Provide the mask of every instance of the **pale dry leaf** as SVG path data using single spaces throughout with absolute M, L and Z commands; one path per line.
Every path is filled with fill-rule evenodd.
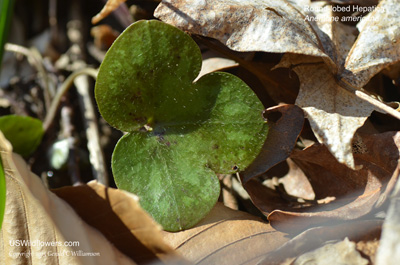
M 172 246 L 183 256 L 196 264 L 227 264 L 231 265 L 238 264 L 251 264 L 262 256 L 277 248 L 289 240 L 285 234 L 274 230 L 270 225 L 251 215 L 240 211 L 232 210 L 218 203 L 213 209 L 196 227 L 176 233 L 164 232 L 164 240 Z
M 365 257 L 366 257 L 373 262 L 375 262 L 376 258 L 376 254 L 380 243 L 378 236 L 377 238 L 369 239 L 364 239 L 358 242 L 357 243 L 357 250 Z
M 344 240 L 336 243 L 329 243 L 325 245 L 310 252 L 305 253 L 298 257 L 296 259 L 293 263 L 293 265 L 304 265 L 308 264 L 329 265 L 339 265 L 343 264 L 350 265 L 368 265 L 368 260 L 363 258 L 360 254 L 356 249 L 356 244 L 350 240 L 346 237 Z
M 398 0 L 382 0 L 374 11 L 368 15 L 368 18 L 360 22 L 359 29 L 360 33 L 346 60 L 345 66 L 346 70 L 340 77 L 355 87 L 360 88 L 364 86 L 372 77 L 386 67 L 400 61 L 400 27 L 399 23 L 400 11 L 400 6 Z
M 336 68 L 330 68 L 333 73 L 337 73 L 334 71 L 332 71 L 336 69 L 340 71 L 342 70 L 346 57 L 352 46 L 356 38 L 357 30 L 352 26 L 348 26 L 344 24 L 338 22 L 333 19 L 340 19 L 337 15 L 332 12 L 332 9 L 328 8 L 324 2 L 319 1 L 317 2 L 313 2 L 310 7 L 314 9 L 313 13 L 316 20 L 316 31 L 319 35 L 319 37 L 324 45 L 328 55 L 333 59 L 337 66 Z M 312 25 L 315 23 L 311 21 Z
M 335 223 L 318 227 L 311 228 L 299 234 L 274 251 L 267 254 L 259 264 L 259 265 L 282 264 L 282 262 L 290 258 L 294 258 L 318 248 L 327 242 L 335 240 L 335 241 L 342 240 L 347 237 L 352 241 L 358 242 L 361 240 L 369 240 L 378 238 L 381 232 L 382 220 L 357 220 L 359 221 L 354 221 L 337 224 Z
M 288 157 L 287 162 L 289 168 L 289 172 L 283 177 L 279 179 L 279 183 L 283 183 L 285 190 L 289 195 L 308 200 L 315 200 L 315 194 L 311 185 L 307 177 L 301 169 Z
M 296 105 L 302 107 L 309 121 L 313 131 L 319 142 L 324 144 L 340 163 L 344 163 L 350 168 L 355 169 L 354 160 L 352 152 L 352 141 L 354 134 L 358 128 L 362 126 L 366 120 L 375 108 L 373 105 L 362 100 L 353 94 L 345 90 L 338 86 L 333 76 L 325 65 L 321 64 L 296 66 L 294 70 L 299 77 L 301 83 L 299 95 L 296 100 Z
M 222 70 L 222 69 L 235 66 L 239 66 L 237 65 L 239 64 L 232 60 L 224 58 L 218 57 L 211 57 L 213 58 L 208 58 L 203 60 L 201 70 L 197 78 L 196 78 L 194 82 L 197 81 L 201 77 L 209 73 Z
M 332 43 L 334 33 L 335 33 L 338 24 L 331 19 L 334 17 L 332 10 L 326 7 L 327 3 L 318 1 L 319 2 L 313 2 L 307 7 L 303 7 L 302 11 L 305 13 L 305 20 L 309 22 L 313 27 L 321 42 L 325 49 L 325 53 L 336 63 L 334 65 L 328 64 L 331 68 L 332 72 L 338 72 L 337 65 L 340 65 L 339 59 L 333 41 Z M 313 10 L 309 11 L 306 10 Z
M 188 32 L 216 39 L 235 51 L 259 51 L 281 53 L 289 52 L 321 57 L 334 68 L 335 66 L 326 49 L 331 43 L 325 43 L 319 37 L 318 28 L 314 28 L 306 21 L 302 10 L 305 5 L 310 3 L 310 1 L 265 0 L 261 1 L 214 0 L 208 1 L 168 0 L 164 0 L 156 9 L 154 15 L 161 20 Z
M 107 241 L 105 237 L 80 219 L 69 205 L 45 188 L 38 177 L 29 171 L 28 167 L 21 157 L 11 152 L 11 146 L 0 132 L 0 151 L 5 171 L 7 189 L 5 214 L 2 228 L 0 234 L 0 264 L 63 264 L 67 265 L 76 264 L 136 264 L 120 252 L 111 244 Z M 65 246 L 65 242 L 69 243 L 79 244 L 74 246 Z M 31 245 L 20 244 L 24 240 Z
M 101 11 L 95 16 L 92 19 L 92 24 L 96 24 L 106 17 L 112 12 L 118 8 L 122 3 L 126 2 L 126 0 L 107 0 L 106 4 L 105 5 Z
M 379 0 L 321 0 L 323 1 L 340 4 L 356 4 L 361 6 L 365 6 L 374 5 L 378 4 Z

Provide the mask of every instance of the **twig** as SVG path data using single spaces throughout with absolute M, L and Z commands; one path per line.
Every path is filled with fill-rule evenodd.
M 47 112 L 46 116 L 43 123 L 44 130 L 47 131 L 52 123 L 57 112 L 60 103 L 63 96 L 68 90 L 71 86 L 72 85 L 75 78 L 81 75 L 87 75 L 92 76 L 95 80 L 97 77 L 97 70 L 92 68 L 85 68 L 74 72 L 66 79 L 58 90 L 52 102 L 50 107 Z
M 370 103 L 371 104 L 376 107 L 376 110 L 380 110 L 387 114 L 388 114 L 400 120 L 400 112 L 392 108 L 384 103 L 380 101 L 375 99 L 364 92 L 358 89 L 357 89 L 342 79 L 335 79 L 336 83 L 341 87 L 353 94 L 357 96 L 359 98 Z
M 100 137 L 95 109 L 89 91 L 89 82 L 88 78 L 83 76 L 75 79 L 74 82 L 77 89 L 80 109 L 83 116 L 84 125 L 87 139 L 87 146 L 89 153 L 89 159 L 91 164 L 93 176 L 99 182 L 108 187 L 108 173 L 100 143 Z M 68 24 L 68 36 L 75 36 L 75 38 L 70 37 L 70 41 L 76 48 L 71 50 L 70 56 L 73 61 L 72 69 L 81 69 L 87 66 L 84 60 L 84 54 L 83 30 L 81 22 L 83 18 L 80 18 L 81 12 L 80 13 L 79 1 L 75 0 L 73 4 L 77 6 L 74 9 L 76 18 Z
M 103 153 L 101 149 L 100 142 L 100 138 L 98 129 L 96 120 L 97 121 L 94 108 L 93 103 L 89 94 L 89 88 L 88 77 L 81 76 L 76 78 L 74 82 L 78 92 L 79 96 L 79 103 L 82 111 L 84 115 L 84 123 L 87 139 L 87 146 L 90 154 L 89 159 L 91 163 L 92 167 L 92 171 L 95 179 L 99 182 L 108 187 L 108 174 L 105 165 Z
M 64 137 L 67 139 L 69 152 L 68 153 L 68 170 L 73 186 L 82 185 L 83 183 L 81 179 L 79 168 L 79 163 L 77 153 L 76 139 L 74 134 L 75 130 L 72 120 L 72 113 L 73 111 L 71 107 L 68 103 L 62 107 L 61 112 L 62 129 Z

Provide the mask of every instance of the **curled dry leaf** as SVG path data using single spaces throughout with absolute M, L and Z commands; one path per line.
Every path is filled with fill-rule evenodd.
M 298 106 L 286 104 L 267 109 L 264 115 L 267 118 L 270 125 L 269 133 L 261 152 L 252 164 L 243 172 L 240 175 L 243 185 L 249 194 L 252 201 L 263 213 L 269 212 L 275 209 L 291 209 L 291 206 L 287 206 L 287 201 L 283 199 L 278 193 L 262 185 L 258 181 L 251 179 L 262 174 L 277 164 L 287 159 L 291 153 L 296 143 L 296 141 L 303 127 L 304 119 L 302 110 Z
M 400 230 L 400 206 L 399 202 L 400 194 L 400 181 L 397 181 L 396 186 L 392 194 L 390 199 L 390 203 L 389 207 L 385 221 L 383 225 L 383 230 L 380 243 L 376 259 L 376 264 L 381 265 L 392 265 L 397 264 L 400 259 L 400 254 L 398 250 L 400 246 L 399 240 Z M 399 170 L 396 174 L 400 174 Z
M 311 228 L 299 234 L 274 251 L 267 254 L 259 264 L 267 265 L 272 264 L 280 264 L 288 258 L 295 258 L 305 253 L 318 248 L 322 245 L 329 241 L 336 240 L 342 240 L 347 237 L 352 241 L 359 242 L 357 241 L 375 239 L 379 238 L 381 232 L 382 220 L 361 220 L 359 221 L 354 221 L 338 224 L 331 223 L 330 225 Z M 327 264 L 333 264 L 332 262 Z M 347 262 L 342 264 L 348 264 Z
M 20 156 L 12 153 L 10 145 L 0 132 L 0 153 L 5 171 L 7 188 L 5 213 L 3 225 L 0 234 L 0 264 L 7 264 L 113 264 L 136 264 L 116 249 L 113 245 L 109 243 L 103 235 L 82 221 L 68 204 L 50 192 L 44 187 L 39 178 L 29 171 L 28 167 Z M 73 246 L 64 245 L 64 242 L 75 242 Z M 26 244 L 22 243 L 24 239 Z
M 164 240 L 175 248 L 181 254 L 186 258 L 196 264 L 254 264 L 263 255 L 279 247 L 287 241 L 286 234 L 274 230 L 270 225 L 251 215 L 243 212 L 232 210 L 218 203 L 213 209 L 196 227 L 176 233 L 164 232 Z
M 288 211 L 293 211 L 301 207 L 311 206 L 318 203 L 315 200 L 315 194 L 307 177 L 301 169 L 289 158 L 287 161 L 289 167 L 289 171 L 284 177 L 279 179 L 277 185 L 273 189 L 268 187 L 259 181 L 254 179 L 249 180 L 244 186 L 250 197 L 253 203 L 260 211 L 266 215 L 277 209 Z
M 241 173 L 241 179 L 244 184 L 251 179 L 262 174 L 267 171 L 272 167 L 288 158 L 294 147 L 297 139 L 303 127 L 304 119 L 303 111 L 298 106 L 286 104 L 269 108 L 265 111 L 264 116 L 267 119 L 270 126 L 268 134 L 261 151 L 257 158 L 253 162 L 245 171 Z
M 101 11 L 95 16 L 92 19 L 92 24 L 96 24 L 106 17 L 112 12 L 118 8 L 122 3 L 126 2 L 126 0 L 107 0 L 106 4 L 105 5 Z
M 165 22 L 192 33 L 217 39 L 230 48 L 237 51 L 260 51 L 282 53 L 290 52 L 322 57 L 329 63 L 334 65 L 330 57 L 326 54 L 325 47 L 315 30 L 309 23 L 304 20 L 304 16 L 301 11 L 302 7 L 297 6 L 295 1 L 284 1 L 268 0 L 260 2 L 251 1 L 215 0 L 210 1 L 164 0 L 157 8 L 154 14 L 155 16 Z M 306 3 L 310 1 L 302 1 Z
M 345 70 L 341 77 L 354 86 L 359 88 L 364 86 L 372 77 L 386 67 L 400 61 L 400 27 L 398 21 L 400 14 L 400 6 L 398 0 L 382 0 L 374 11 L 368 15 L 368 19 L 361 21 L 358 26 L 360 33 L 357 39 L 347 57 L 345 65 Z
M 141 208 L 137 197 L 130 193 L 112 188 L 108 188 L 96 181 L 92 181 L 86 185 L 71 187 L 65 187 L 53 190 L 54 193 L 68 203 L 84 221 L 102 233 L 116 248 L 134 261 L 139 264 L 146 264 L 150 262 L 171 261 L 172 259 L 174 263 L 181 262 L 171 247 L 163 242 L 161 232 L 161 227 Z
M 314 145 L 302 151 L 296 151 L 292 153 L 291 157 L 296 163 L 307 175 L 316 194 L 316 198 L 334 197 L 337 199 L 332 202 L 310 208 L 296 209 L 289 211 L 276 210 L 267 215 L 271 225 L 280 230 L 289 231 L 298 231 L 310 226 L 332 221 L 353 220 L 369 213 L 379 208 L 384 203 L 391 192 L 399 176 L 399 168 L 398 164 L 400 145 L 400 132 L 390 132 L 374 135 L 367 135 L 360 137 L 354 143 L 356 165 L 363 166 L 360 170 L 351 170 L 336 161 L 325 147 L 321 145 Z M 265 206 L 268 202 L 266 200 L 263 204 L 257 205 L 266 215 L 270 209 Z

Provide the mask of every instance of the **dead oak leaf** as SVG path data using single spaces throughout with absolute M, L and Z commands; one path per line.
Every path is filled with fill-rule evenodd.
M 211 212 L 198 224 L 194 227 L 190 229 L 174 233 L 168 232 L 164 232 L 164 241 L 168 243 L 173 247 L 185 258 L 195 264 L 225 264 L 229 265 L 234 264 L 255 264 L 260 257 L 276 249 L 289 240 L 286 234 L 275 230 L 271 226 L 260 219 L 247 213 L 230 209 L 218 202 Z
M 307 118 L 308 118 L 313 131 L 319 142 L 324 143 L 337 160 L 351 168 L 355 168 L 352 150 L 352 141 L 354 134 L 358 128 L 362 126 L 375 107 L 371 104 L 359 98 L 355 95 L 343 89 L 335 82 L 335 78 L 330 73 L 326 66 L 322 64 L 316 64 L 312 65 L 303 65 L 295 67 L 294 70 L 299 77 L 301 83 L 299 95 L 296 100 L 296 105 L 300 106 L 304 111 Z
M 275 165 L 287 159 L 294 148 L 298 137 L 303 127 L 304 119 L 303 111 L 298 106 L 287 104 L 282 104 L 282 105 L 269 108 L 264 112 L 264 117 L 266 117 L 270 126 L 267 139 L 266 139 L 258 157 L 254 160 L 250 166 L 240 173 L 241 180 L 244 184 L 253 178 L 262 174 L 267 171 Z
M 120 251 L 138 264 L 147 264 L 151 262 L 167 263 L 170 262 L 174 264 L 187 264 L 176 256 L 172 248 L 163 242 L 161 232 L 161 226 L 154 221 L 140 206 L 138 197 L 130 193 L 116 189 L 104 186 L 96 181 L 92 181 L 85 185 L 64 187 L 52 190 L 55 194 L 69 204 L 74 210 L 86 223 L 100 232 Z
M 237 51 L 260 51 L 280 53 L 289 52 L 321 57 L 334 67 L 335 65 L 328 54 L 331 43 L 323 43 L 318 33 L 319 29 L 315 28 L 304 19 L 304 15 L 300 10 L 310 1 L 295 1 L 277 0 L 253 1 L 211 0 L 213 1 L 163 0 L 155 11 L 154 15 L 161 20 L 184 30 L 192 33 L 217 39 L 230 48 Z
M 363 165 L 361 170 L 350 170 L 344 165 L 337 162 L 324 145 L 315 144 L 301 151 L 296 150 L 291 154 L 291 158 L 303 171 L 307 176 L 316 194 L 316 199 L 328 197 L 334 197 L 337 199 L 326 204 L 318 205 L 307 208 L 288 210 L 282 207 L 277 208 L 268 215 L 268 219 L 273 227 L 285 231 L 298 231 L 310 226 L 324 223 L 356 219 L 378 210 L 385 202 L 392 191 L 399 176 L 400 164 L 398 166 L 400 145 L 400 132 L 389 132 L 375 135 L 360 135 L 354 143 L 356 165 Z M 270 206 L 265 199 L 263 203 L 256 204 L 258 208 L 266 214 L 272 210 Z

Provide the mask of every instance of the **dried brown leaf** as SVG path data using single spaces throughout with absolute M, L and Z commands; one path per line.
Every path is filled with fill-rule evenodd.
M 312 203 L 316 204 L 314 191 L 307 177 L 301 169 L 289 158 L 283 163 L 281 163 L 267 172 L 265 175 L 274 177 L 263 182 L 254 179 L 247 182 L 244 186 L 250 197 L 254 205 L 256 205 L 266 215 L 276 209 L 285 210 L 292 210 L 297 207 L 305 207 L 307 204 Z M 288 170 L 286 175 L 285 175 L 277 180 L 273 174 L 278 174 L 278 176 L 282 176 L 282 172 L 284 169 Z
M 139 264 L 161 261 L 166 261 L 170 260 L 174 257 L 176 263 L 179 259 L 174 256 L 174 252 L 172 248 L 163 242 L 161 232 L 161 227 L 141 208 L 137 197 L 127 192 L 111 188 L 107 188 L 103 185 L 93 181 L 86 185 L 71 187 L 64 187 L 52 191 L 58 196 L 68 203 L 83 220 L 103 234 L 109 241 L 123 253 Z
M 268 119 L 269 125 L 269 129 L 268 136 L 259 155 L 254 161 L 241 175 L 242 182 L 245 183 L 249 180 L 267 171 L 272 167 L 288 158 L 294 147 L 297 139 L 302 129 L 304 121 L 303 111 L 298 106 L 286 104 L 267 109 L 263 116 Z
M 119 34 L 118 32 L 112 29 L 109 25 L 104 24 L 98 26 L 92 27 L 91 32 L 92 37 L 94 38 L 94 42 L 97 48 L 101 50 L 108 50 L 109 48 L 118 36 Z
M 69 205 L 45 188 L 38 177 L 31 173 L 23 159 L 18 155 L 11 153 L 11 146 L 0 132 L 0 152 L 5 171 L 7 191 L 6 206 L 3 224 L 0 234 L 0 264 L 7 264 L 108 264 L 136 264 L 120 252 L 99 232 L 82 221 Z M 78 242 L 78 246 L 68 246 L 63 244 L 67 242 Z M 29 244 L 21 244 L 22 240 Z M 81 254 L 94 253 L 87 255 Z
M 287 241 L 286 234 L 274 230 L 270 225 L 251 215 L 243 212 L 232 210 L 218 203 L 205 219 L 202 220 L 196 227 L 176 233 L 164 232 L 164 240 L 174 247 L 183 256 L 196 264 L 253 264 L 262 256 L 280 246 Z
M 106 4 L 105 5 L 101 11 L 95 16 L 92 19 L 92 24 L 96 24 L 106 17 L 112 12 L 118 8 L 122 3 L 126 2 L 126 0 L 107 0 Z
M 358 139 L 354 144 L 356 165 L 363 166 L 359 171 L 351 170 L 336 161 L 323 145 L 314 145 L 302 151 L 293 152 L 291 157 L 307 175 L 316 194 L 316 198 L 334 197 L 337 199 L 332 202 L 309 208 L 299 209 L 294 209 L 290 211 L 276 210 L 269 214 L 268 219 L 275 228 L 286 231 L 298 231 L 309 226 L 336 220 L 352 220 L 358 218 L 378 209 L 386 200 L 398 178 L 400 168 L 397 164 L 399 159 L 400 141 L 400 133 L 391 132 L 375 135 L 366 135 Z M 267 214 L 269 209 L 264 206 L 269 202 L 256 205 Z

